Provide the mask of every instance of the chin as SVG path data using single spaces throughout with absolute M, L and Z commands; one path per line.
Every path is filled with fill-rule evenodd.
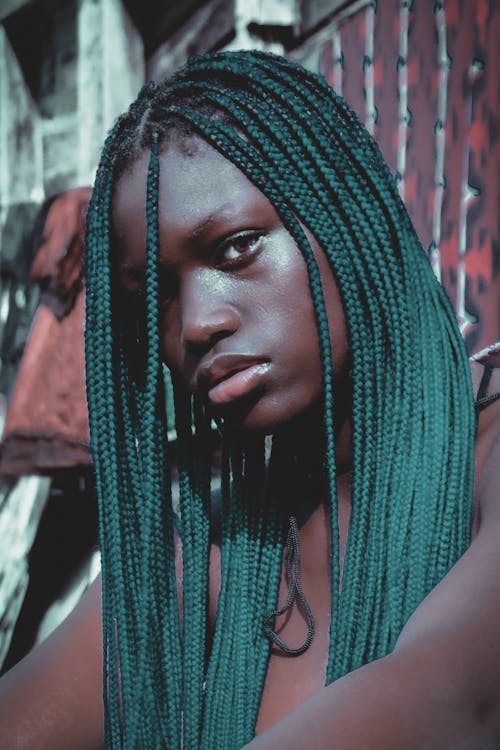
M 288 398 L 284 399 L 274 398 L 269 396 L 252 394 L 252 397 L 248 397 L 226 407 L 217 413 L 217 417 L 222 417 L 224 421 L 224 429 L 236 435 L 261 436 L 271 435 L 302 427 L 311 426 L 311 416 L 315 415 L 314 422 L 316 423 L 316 417 L 322 415 L 318 400 L 309 400 L 299 407 L 300 400 Z

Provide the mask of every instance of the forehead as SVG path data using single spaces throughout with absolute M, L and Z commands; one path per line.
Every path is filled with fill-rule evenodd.
M 186 235 L 193 236 L 209 228 L 210 223 L 225 217 L 240 216 L 257 205 L 274 210 L 267 199 L 238 168 L 202 139 L 193 136 L 193 148 L 187 149 L 174 141 L 160 156 L 159 205 L 158 210 L 161 232 L 167 232 L 170 240 Z M 113 223 L 116 236 L 120 243 L 144 241 L 146 226 L 146 193 L 149 153 L 145 152 L 118 181 L 113 198 Z

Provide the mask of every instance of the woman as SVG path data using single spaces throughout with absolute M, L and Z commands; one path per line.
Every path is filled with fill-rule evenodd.
M 497 747 L 500 743 L 497 689 L 500 654 L 493 634 L 499 623 L 497 517 L 491 482 L 476 485 L 476 536 L 471 545 L 475 418 L 468 362 L 450 305 L 434 277 L 376 145 L 325 81 L 280 58 L 248 51 L 196 57 L 168 83 L 145 87 L 105 143 L 87 222 L 87 387 L 93 451 L 100 502 L 103 594 L 105 733 L 107 747 L 262 748 Z M 491 424 L 498 407 L 487 391 L 488 423 L 480 421 L 477 451 L 483 477 L 491 473 L 500 445 Z M 82 748 L 99 742 L 82 655 L 72 661 L 88 724 L 79 736 Z M 94 605 L 85 603 L 53 647 L 58 655 L 95 627 Z M 169 366 L 174 385 L 177 456 L 168 445 L 162 361 Z M 221 453 L 220 515 L 210 494 L 210 462 Z M 177 466 L 180 508 L 175 513 L 170 478 Z

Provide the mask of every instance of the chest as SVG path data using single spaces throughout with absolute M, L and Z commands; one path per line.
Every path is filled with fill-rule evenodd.
M 291 656 L 274 646 L 271 651 L 257 725 L 257 733 L 264 731 L 285 716 L 319 690 L 325 683 L 328 654 L 331 597 L 329 587 L 329 581 L 322 576 L 314 580 L 309 576 L 302 575 L 302 582 L 305 596 L 313 614 L 314 622 L 314 636 L 311 644 L 305 652 L 296 656 Z M 289 612 L 277 620 L 275 629 L 281 639 L 289 646 L 295 648 L 304 642 L 307 632 L 307 624 L 296 603 Z M 279 602 L 286 601 L 287 585 L 283 575 L 281 580 Z
M 320 507 L 300 529 L 300 577 L 305 597 L 310 607 L 314 621 L 314 636 L 308 649 L 300 655 L 292 657 L 273 645 L 270 655 L 256 730 L 258 734 L 271 727 L 319 690 L 325 683 L 328 658 L 331 603 L 330 580 L 330 518 L 326 510 Z M 295 604 L 283 615 L 276 620 L 274 629 L 287 646 L 295 648 L 304 642 L 307 634 L 307 625 L 302 609 Z M 349 493 L 342 493 L 339 499 L 339 523 L 341 567 L 345 551 L 349 516 Z M 210 609 L 214 616 L 218 590 L 217 583 L 218 553 L 217 548 L 212 553 Z M 279 587 L 278 607 L 286 601 L 288 590 L 284 564 Z

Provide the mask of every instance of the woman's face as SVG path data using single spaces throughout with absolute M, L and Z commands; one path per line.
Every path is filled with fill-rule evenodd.
M 207 400 L 214 413 L 236 428 L 269 434 L 307 414 L 321 399 L 322 385 L 319 347 L 305 265 L 301 254 L 269 200 L 229 161 L 201 139 L 195 137 L 170 144 L 160 159 L 159 219 L 160 239 L 161 332 L 162 356 L 174 375 Z M 113 203 L 113 223 L 121 283 L 127 293 L 140 294 L 145 260 L 145 191 L 149 154 L 144 154 L 118 182 Z M 326 260 L 313 237 L 308 233 L 322 276 L 336 370 L 338 374 L 346 368 L 346 328 L 339 294 Z

